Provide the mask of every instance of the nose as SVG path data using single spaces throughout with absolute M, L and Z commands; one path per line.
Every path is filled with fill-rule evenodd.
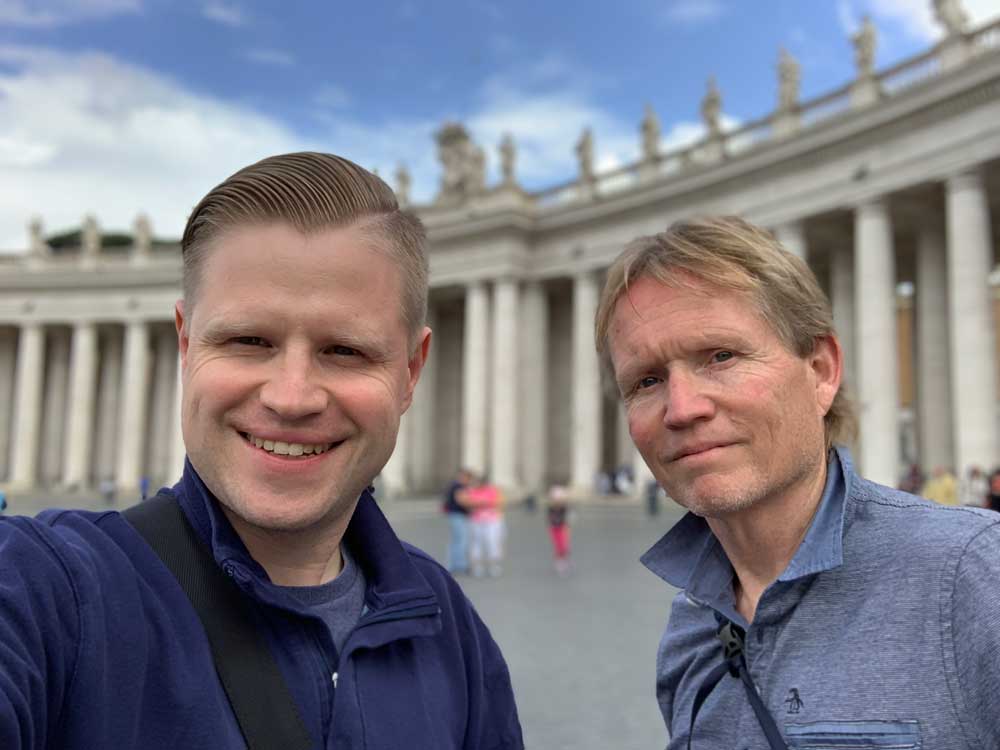
M 696 374 L 679 369 L 672 371 L 665 385 L 667 403 L 664 412 L 664 424 L 671 429 L 684 429 L 699 421 L 711 419 L 715 412 L 715 403 L 707 392 L 705 385 Z
M 260 399 L 263 405 L 277 416 L 285 420 L 294 421 L 323 412 L 328 404 L 328 392 L 321 384 L 312 358 L 308 352 L 286 351 L 282 356 L 274 360 L 273 369 L 260 391 Z

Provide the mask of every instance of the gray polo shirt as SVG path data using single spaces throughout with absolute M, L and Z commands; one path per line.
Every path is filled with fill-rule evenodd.
M 689 513 L 641 558 L 652 572 L 679 588 L 657 656 L 657 696 L 671 739 L 667 750 L 686 747 L 693 698 L 708 672 L 722 660 L 716 612 L 745 627 L 748 669 L 791 749 L 881 748 L 939 750 L 1000 750 L 1000 514 L 964 507 L 946 507 L 864 480 L 855 473 L 847 450 L 838 448 L 831 456 L 826 487 L 810 529 L 784 573 L 762 594 L 752 625 L 734 610 L 732 566 L 704 519 Z M 694 749 L 768 750 L 768 745 L 739 681 L 726 675 L 701 707 L 694 729 Z

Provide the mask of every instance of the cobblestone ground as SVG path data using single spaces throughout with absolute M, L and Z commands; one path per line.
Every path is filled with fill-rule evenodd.
M 637 559 L 680 515 L 667 511 L 651 519 L 637 505 L 614 508 L 592 506 L 577 513 L 573 530 L 574 570 L 563 579 L 552 571 L 549 541 L 542 513 L 531 514 L 519 509 L 507 513 L 508 541 L 504 575 L 498 579 L 459 579 L 504 652 L 510 668 L 528 750 L 647 750 L 665 747 L 666 735 L 655 698 L 655 652 L 675 591 L 640 565 Z M 444 561 L 447 532 L 445 519 L 438 514 L 408 512 L 402 502 L 390 506 L 389 515 L 398 534 Z
M 573 530 L 573 570 L 568 577 L 557 577 L 551 566 L 550 547 L 543 513 L 511 508 L 507 515 L 507 559 L 500 579 L 459 579 L 504 652 L 510 668 L 528 750 L 649 750 L 666 746 L 666 735 L 654 696 L 655 651 L 675 591 L 638 564 L 638 558 L 680 515 L 672 508 L 651 519 L 639 505 L 585 507 L 576 513 Z M 447 539 L 447 522 L 437 510 L 437 501 L 398 501 L 384 506 L 398 534 L 443 561 Z M 11 512 L 32 514 L 53 504 L 63 507 L 103 508 L 101 501 L 94 497 L 54 498 L 36 495 L 11 497 Z

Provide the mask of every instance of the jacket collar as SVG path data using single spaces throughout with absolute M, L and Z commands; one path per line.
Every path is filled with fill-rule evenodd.
M 438 606 L 436 594 L 416 566 L 377 505 L 369 488 L 362 493 L 342 540 L 350 549 L 366 580 L 366 617 L 391 616 L 395 613 L 416 612 Z M 182 477 L 172 490 L 186 516 L 203 543 L 209 546 L 218 565 L 228 572 L 246 593 L 266 603 L 307 615 L 304 605 L 270 580 L 265 570 L 250 554 L 245 545 L 220 508 L 219 503 L 187 459 Z
M 732 608 L 732 565 L 704 518 L 689 512 L 641 558 L 641 562 L 656 575 L 672 585 L 683 590 L 697 601 L 727 610 Z M 843 540 L 846 499 L 856 478 L 847 448 L 837 446 L 830 454 L 825 485 L 819 507 L 803 540 L 789 564 L 779 577 L 778 581 L 790 581 L 837 567 L 843 563 Z

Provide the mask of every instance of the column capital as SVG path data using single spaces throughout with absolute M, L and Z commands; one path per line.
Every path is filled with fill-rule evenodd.
M 951 173 L 945 178 L 945 188 L 950 191 L 971 189 L 983 190 L 983 174 L 981 165 L 975 165 L 975 166 Z

